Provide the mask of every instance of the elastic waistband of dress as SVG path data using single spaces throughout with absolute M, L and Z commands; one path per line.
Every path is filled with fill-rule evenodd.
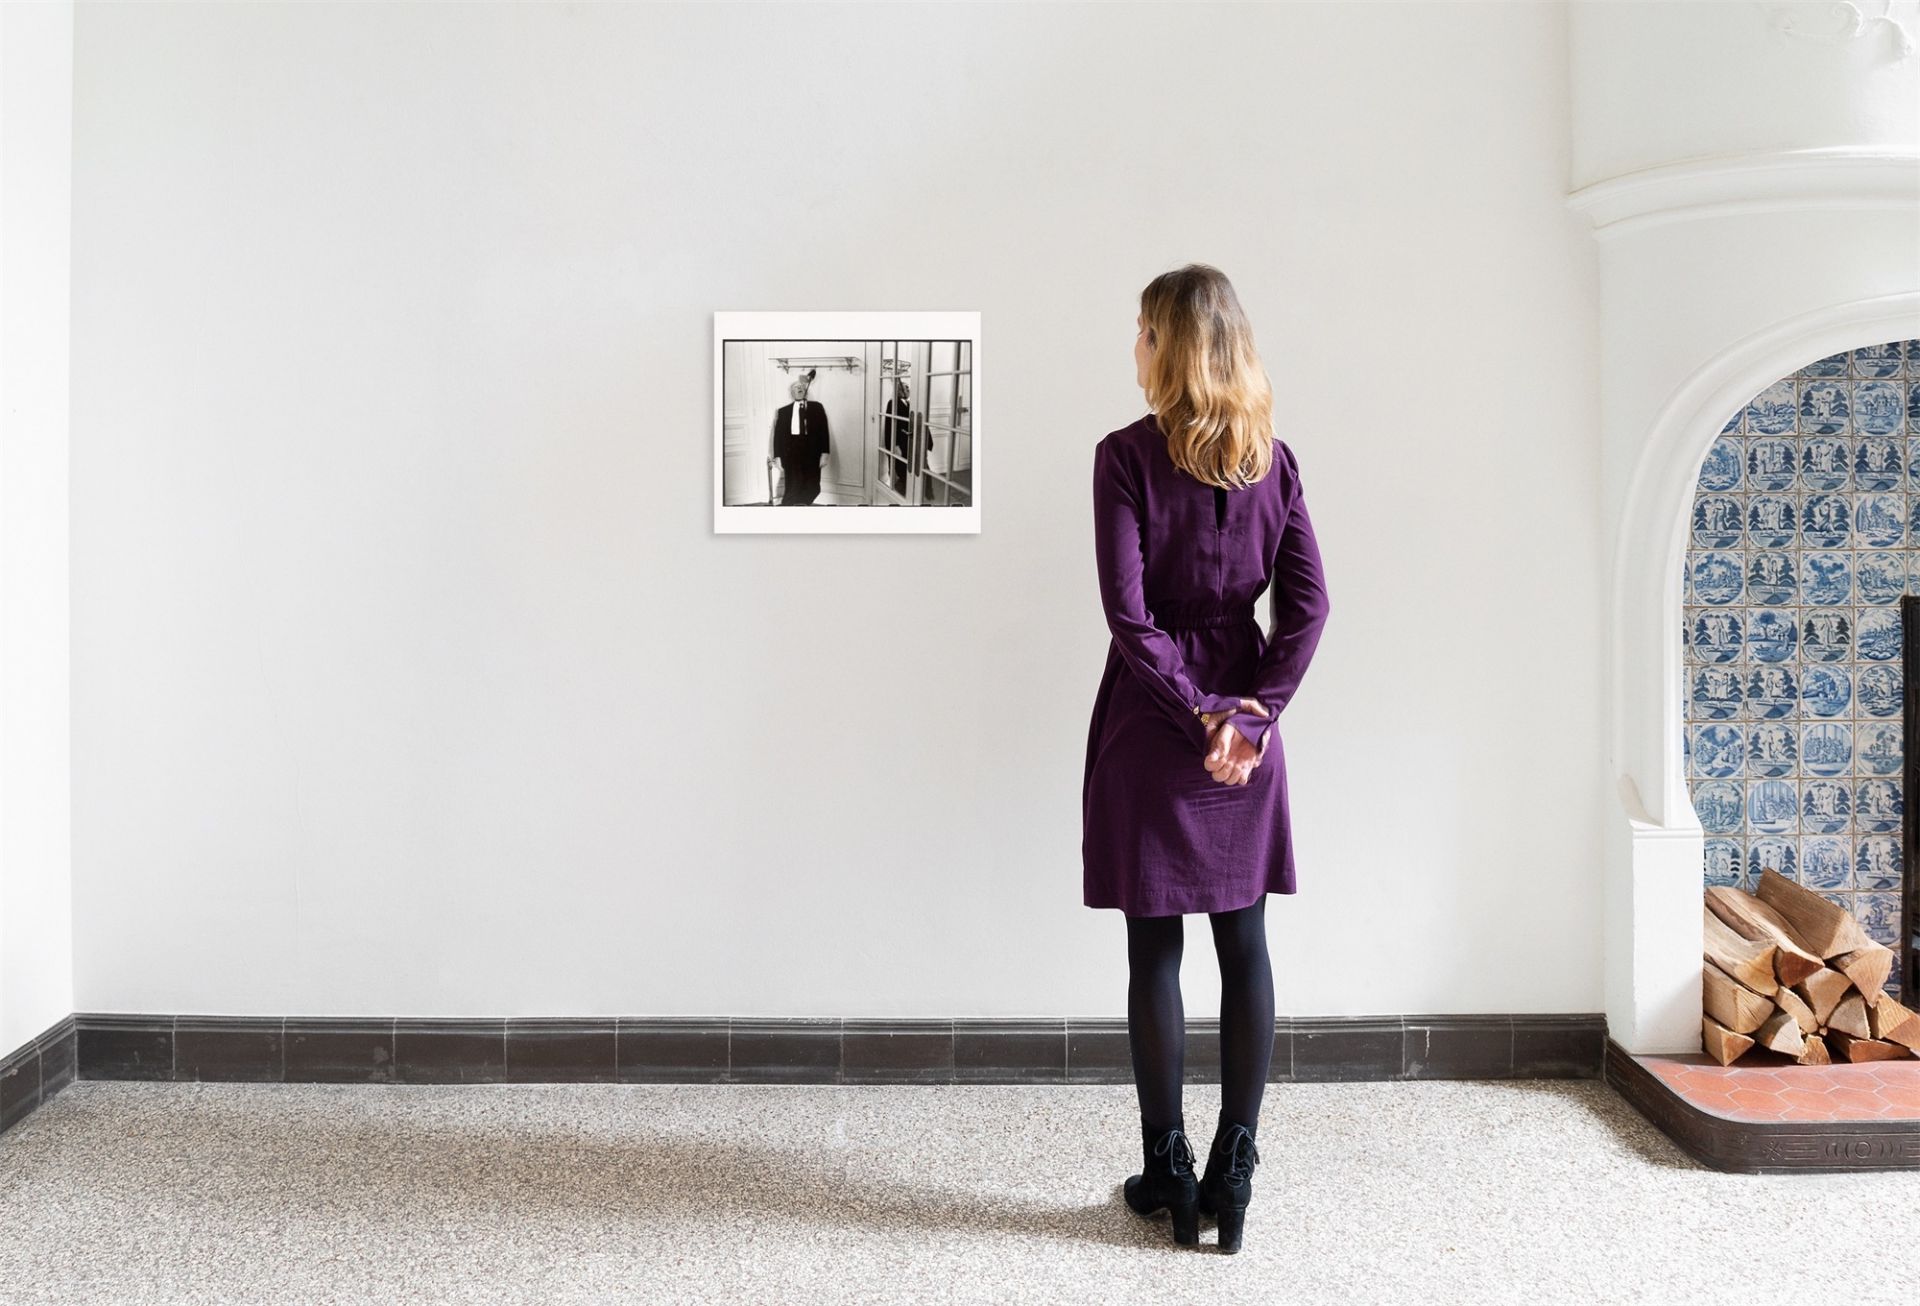
M 1217 627 L 1257 621 L 1255 606 L 1250 603 L 1229 603 L 1208 599 L 1195 600 L 1169 600 L 1146 605 L 1153 623 L 1165 629 Z

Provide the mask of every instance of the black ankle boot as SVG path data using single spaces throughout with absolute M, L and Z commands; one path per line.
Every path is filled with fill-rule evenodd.
M 1198 1242 L 1199 1193 L 1193 1165 L 1195 1156 L 1181 1125 L 1157 1126 L 1142 1123 L 1145 1158 L 1143 1173 L 1129 1176 L 1124 1183 L 1124 1196 L 1129 1207 L 1142 1216 L 1153 1216 L 1163 1209 L 1169 1211 L 1176 1243 L 1192 1246 Z
M 1236 1252 L 1241 1248 L 1245 1211 L 1252 1195 L 1251 1176 L 1259 1158 L 1252 1128 L 1221 1118 L 1204 1173 L 1198 1185 L 1198 1200 L 1201 1211 L 1217 1218 L 1219 1233 L 1218 1248 L 1224 1252 Z

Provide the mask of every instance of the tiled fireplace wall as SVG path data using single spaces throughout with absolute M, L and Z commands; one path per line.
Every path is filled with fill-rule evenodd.
M 1765 389 L 1732 416 L 1704 460 L 1694 498 L 1685 577 L 1685 746 L 1689 791 L 1706 833 L 1704 883 L 1752 887 L 1762 866 L 1771 866 L 1850 909 L 1875 939 L 1896 947 L 1901 915 L 1903 794 L 1901 596 L 1920 592 L 1920 339 L 1872 346 L 1821 359 Z M 1899 993 L 1898 969 L 1887 988 Z

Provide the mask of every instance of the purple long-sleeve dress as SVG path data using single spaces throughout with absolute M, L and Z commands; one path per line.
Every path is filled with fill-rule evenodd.
M 1303 679 L 1329 610 L 1321 563 L 1293 451 L 1277 440 L 1271 472 L 1251 487 L 1226 492 L 1177 470 L 1153 414 L 1102 438 L 1094 453 L 1093 498 L 1099 588 L 1112 639 L 1092 713 L 1083 786 L 1084 903 L 1144 916 L 1232 910 L 1250 905 L 1267 892 L 1296 892 L 1282 737 L 1273 725 Z M 1239 711 L 1229 721 L 1265 755 L 1246 785 L 1222 785 L 1202 765 L 1209 741 L 1199 713 L 1235 708 L 1243 696 L 1263 703 L 1270 716 Z M 1255 609 L 1262 590 L 1267 590 L 1273 629 L 1263 633 Z

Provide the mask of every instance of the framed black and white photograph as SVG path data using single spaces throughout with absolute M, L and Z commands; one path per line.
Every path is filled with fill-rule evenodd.
M 714 529 L 720 533 L 978 533 L 980 526 L 980 313 L 969 311 L 717 312 L 714 316 Z

